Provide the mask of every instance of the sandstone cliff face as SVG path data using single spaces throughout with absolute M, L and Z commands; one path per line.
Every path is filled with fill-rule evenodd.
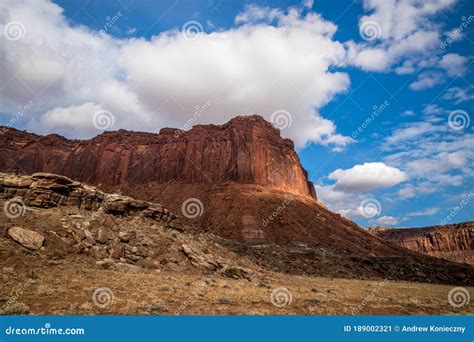
M 450 260 L 474 264 L 474 222 L 465 222 L 463 223 L 421 228 L 404 228 L 400 229 L 384 228 L 374 228 L 370 229 L 371 232 L 385 240 L 393 242 L 403 247 L 417 252 L 445 258 Z
M 131 186 L 152 182 L 162 184 L 172 181 L 188 184 L 219 184 L 229 181 L 248 184 L 257 184 L 291 192 L 316 199 L 313 184 L 308 181 L 306 172 L 302 167 L 291 140 L 281 138 L 278 130 L 259 116 L 240 116 L 223 125 L 199 125 L 186 132 L 175 129 L 163 128 L 159 134 L 126 131 L 106 132 L 90 140 L 69 140 L 57 135 L 40 136 L 5 128 L 0 138 L 0 171 L 30 174 L 34 172 L 46 172 L 64 175 L 86 183 L 99 185 L 108 188 L 124 184 Z

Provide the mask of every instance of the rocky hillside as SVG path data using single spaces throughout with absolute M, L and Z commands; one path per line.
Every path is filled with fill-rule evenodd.
M 278 246 L 274 244 L 254 245 L 224 239 L 209 233 L 202 233 L 180 222 L 179 217 L 158 204 L 135 199 L 117 194 L 108 194 L 63 176 L 43 173 L 38 173 L 31 176 L 0 174 L 0 202 L 4 209 L 0 216 L 0 226 L 4 229 L 0 241 L 0 258 L 12 264 L 21 264 L 29 268 L 30 262 L 23 256 L 30 255 L 36 258 L 75 260 L 79 256 L 101 267 L 123 270 L 142 268 L 167 270 L 173 272 L 193 272 L 218 274 L 225 277 L 252 280 L 261 279 L 260 272 L 269 271 L 290 274 L 351 278 L 400 279 L 423 282 L 462 284 L 474 284 L 473 267 L 466 265 L 459 265 L 411 252 L 382 241 L 366 232 L 373 241 L 387 246 L 385 250 L 379 248 L 377 256 L 373 251 L 358 255 L 340 247 L 347 245 L 342 242 L 338 245 L 312 247 L 301 243 L 290 246 Z
M 0 194 L 3 209 L 0 221 L 3 232 L 3 241 L 11 242 L 2 244 L 3 257 L 36 251 L 54 258 L 63 258 L 70 255 L 85 255 L 91 257 L 99 266 L 126 268 L 132 265 L 155 269 L 162 263 L 175 272 L 187 267 L 193 267 L 226 273 L 227 267 L 238 271 L 240 277 L 250 276 L 244 269 L 233 265 L 223 257 L 225 252 L 215 252 L 221 257 L 217 258 L 207 255 L 200 250 L 204 248 L 197 234 L 192 235 L 192 230 L 181 223 L 175 214 L 158 204 L 138 200 L 118 194 L 108 194 L 63 176 L 45 173 L 36 173 L 31 176 L 22 176 L 0 173 Z M 212 238 L 208 238 L 206 250 L 212 250 Z M 176 240 L 177 233 L 188 231 Z M 11 248 L 20 244 L 24 249 Z
M 401 228 L 397 229 L 391 228 L 377 227 L 369 229 L 369 231 L 387 241 L 393 242 L 403 247 L 417 252 L 439 257 L 454 261 L 474 264 L 474 221 L 452 224 L 419 228 Z

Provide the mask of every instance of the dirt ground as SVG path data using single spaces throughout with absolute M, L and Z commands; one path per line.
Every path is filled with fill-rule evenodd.
M 454 286 L 390 281 L 362 280 L 313 277 L 265 273 L 261 280 L 230 279 L 222 276 L 181 274 L 159 270 L 150 270 L 127 266 L 120 270 L 108 270 L 96 265 L 90 265 L 87 259 L 79 257 L 75 260 L 52 260 L 41 266 L 42 260 L 19 264 L 13 268 L 7 260 L 2 260 L 2 281 L 0 287 L 0 304 L 7 314 L 58 314 L 87 315 L 94 314 L 147 315 L 322 315 L 381 314 L 388 315 L 417 314 L 474 314 L 474 309 L 468 304 L 456 309 L 448 303 L 448 294 Z M 473 293 L 473 287 L 466 287 L 467 292 Z
M 328 275 L 313 269 L 309 275 L 281 272 L 259 264 L 258 260 L 225 247 L 221 240 L 211 234 L 169 229 L 162 224 L 139 215 L 120 217 L 67 207 L 42 209 L 27 208 L 23 216 L 15 218 L 0 215 L 0 294 L 0 314 L 61 315 L 84 315 L 107 314 L 130 315 L 363 315 L 447 314 L 464 315 L 474 313 L 469 297 L 474 291 L 467 283 L 448 285 L 385 279 L 375 277 L 358 279 Z M 18 226 L 42 235 L 45 239 L 41 248 L 32 251 L 9 237 L 9 227 Z M 267 254 L 276 261 L 277 251 L 270 249 Z M 329 267 L 336 269 L 344 266 L 337 262 L 332 262 Z M 296 255 L 291 258 L 295 262 L 300 261 Z

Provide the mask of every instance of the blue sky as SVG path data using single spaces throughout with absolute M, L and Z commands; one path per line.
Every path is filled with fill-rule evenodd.
M 301 160 L 325 205 L 363 225 L 422 226 L 473 220 L 473 126 L 471 122 L 474 96 L 473 79 L 474 4 L 469 1 L 442 0 L 412 1 L 190 1 L 35 1 L 5 1 L 0 7 L 1 44 L 0 49 L 0 124 L 45 134 L 55 132 L 69 137 L 88 138 L 106 129 L 122 128 L 155 131 L 167 126 L 186 128 L 197 123 L 223 123 L 235 115 L 259 113 L 282 129 L 282 135 L 295 140 Z M 106 115 L 105 124 L 94 122 L 98 113 Z

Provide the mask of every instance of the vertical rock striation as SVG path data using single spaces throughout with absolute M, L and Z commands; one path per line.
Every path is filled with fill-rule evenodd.
M 260 116 L 238 116 L 223 125 L 198 125 L 186 132 L 168 128 L 162 129 L 159 134 L 125 131 L 106 132 L 90 140 L 69 140 L 57 135 L 40 136 L 4 127 L 0 136 L 0 171 L 30 174 L 36 172 L 46 172 L 64 175 L 83 182 L 109 188 L 121 185 L 131 186 L 149 183 L 162 184 L 173 181 L 189 184 L 220 184 L 228 181 L 249 184 L 254 184 L 291 192 L 316 199 L 316 194 L 312 183 L 308 181 L 307 174 L 301 165 L 291 140 L 282 138 L 278 130 Z

